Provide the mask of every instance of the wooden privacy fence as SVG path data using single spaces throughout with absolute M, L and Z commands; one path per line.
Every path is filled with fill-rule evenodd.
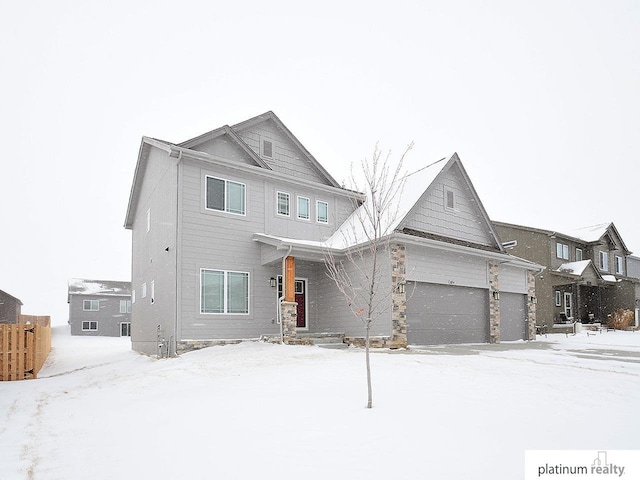
M 51 349 L 51 330 L 49 317 L 33 317 L 21 315 L 19 321 L 25 323 L 13 324 L 0 324 L 0 381 L 21 380 L 35 378 L 42 367 Z M 33 321 L 33 323 L 26 323 L 26 321 Z

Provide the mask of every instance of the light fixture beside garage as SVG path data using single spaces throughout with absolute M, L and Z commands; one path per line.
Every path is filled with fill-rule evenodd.
M 406 283 L 398 283 L 397 288 L 397 292 L 400 294 L 405 294 L 406 290 Z
M 500 299 L 500 292 L 497 290 L 493 290 L 492 293 L 493 299 L 497 301 L 498 300 Z
M 273 277 L 271 277 L 270 280 L 270 287 L 275 288 L 276 286 L 276 279 Z

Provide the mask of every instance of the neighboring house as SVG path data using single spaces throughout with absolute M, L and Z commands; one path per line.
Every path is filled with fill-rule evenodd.
M 560 232 L 499 222 L 493 222 L 502 241 L 514 244 L 509 250 L 514 254 L 545 266 L 546 270 L 536 278 L 537 303 L 537 321 L 550 327 L 556 324 L 570 322 L 574 320 L 584 323 L 597 322 L 606 323 L 609 316 L 619 308 L 634 310 L 636 297 L 634 281 L 630 278 L 629 263 L 630 253 L 613 223 L 602 224 L 570 231 Z
M 628 275 L 633 279 L 635 288 L 635 314 L 636 326 L 640 326 L 640 257 L 630 255 L 627 257 L 627 261 Z
M 177 145 L 143 136 L 124 226 L 132 231 L 132 348 L 145 353 L 167 355 L 224 341 L 279 336 L 289 343 L 300 341 L 300 335 L 341 334 L 356 344 L 365 333 L 327 273 L 323 258 L 329 248 L 338 256 L 363 239 L 347 238 L 356 208 L 365 200 L 364 195 L 342 188 L 271 111 L 233 126 L 224 126 Z M 390 227 L 390 250 L 384 252 L 384 288 L 388 290 L 388 307 L 373 325 L 374 344 L 399 348 L 411 344 L 486 342 L 534 338 L 535 332 L 535 296 L 533 276 L 542 267 L 506 254 L 457 154 L 442 163 L 425 168 L 408 178 L 399 208 L 400 215 Z
M 0 291 L 0 324 L 17 324 L 19 317 L 21 314 L 21 308 L 23 304 L 19 299 L 1 290 Z
M 72 335 L 97 336 L 130 336 L 131 298 L 131 283 L 122 281 L 112 281 L 77 279 L 70 279 L 68 287 L 69 321 Z

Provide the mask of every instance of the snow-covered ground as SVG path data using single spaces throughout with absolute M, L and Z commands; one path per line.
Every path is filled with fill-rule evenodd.
M 382 351 L 373 353 L 374 408 L 367 411 L 363 352 L 358 349 L 335 350 L 253 343 L 211 348 L 160 361 L 131 352 L 128 338 L 71 338 L 66 327 L 54 328 L 53 350 L 38 380 L 0 383 L 0 479 L 70 480 L 179 478 L 200 479 L 434 479 L 522 479 L 526 449 L 640 449 L 640 333 L 614 332 L 572 336 L 554 334 L 533 343 L 520 342 L 490 346 L 435 347 L 401 352 Z

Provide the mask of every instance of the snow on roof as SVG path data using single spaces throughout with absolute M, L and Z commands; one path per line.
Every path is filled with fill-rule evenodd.
M 602 275 L 602 279 L 609 282 L 613 282 L 615 283 L 620 281 L 622 280 L 617 279 L 614 275 L 610 275 L 608 274 L 606 275 Z
M 68 293 L 70 295 L 74 294 L 79 295 L 98 295 L 121 296 L 131 296 L 131 282 L 119 281 L 91 280 L 74 278 L 69 280 Z
M 394 231 L 448 163 L 453 155 L 444 158 L 405 175 L 398 181 L 403 183 L 398 186 L 399 194 L 390 202 L 390 206 L 382 213 L 381 228 L 381 236 L 386 236 Z M 366 242 L 372 238 L 373 227 L 367 216 L 366 210 L 368 206 L 366 203 L 356 209 L 333 234 L 324 244 L 330 248 L 346 248 Z
M 595 242 L 599 240 L 604 236 L 611 224 L 612 223 L 605 223 L 580 228 L 570 231 L 562 231 L 561 233 L 568 236 L 582 240 L 586 242 Z
M 560 272 L 573 274 L 578 275 L 582 275 L 584 271 L 588 266 L 591 262 L 591 260 L 582 260 L 582 261 L 563 263 L 556 271 Z

